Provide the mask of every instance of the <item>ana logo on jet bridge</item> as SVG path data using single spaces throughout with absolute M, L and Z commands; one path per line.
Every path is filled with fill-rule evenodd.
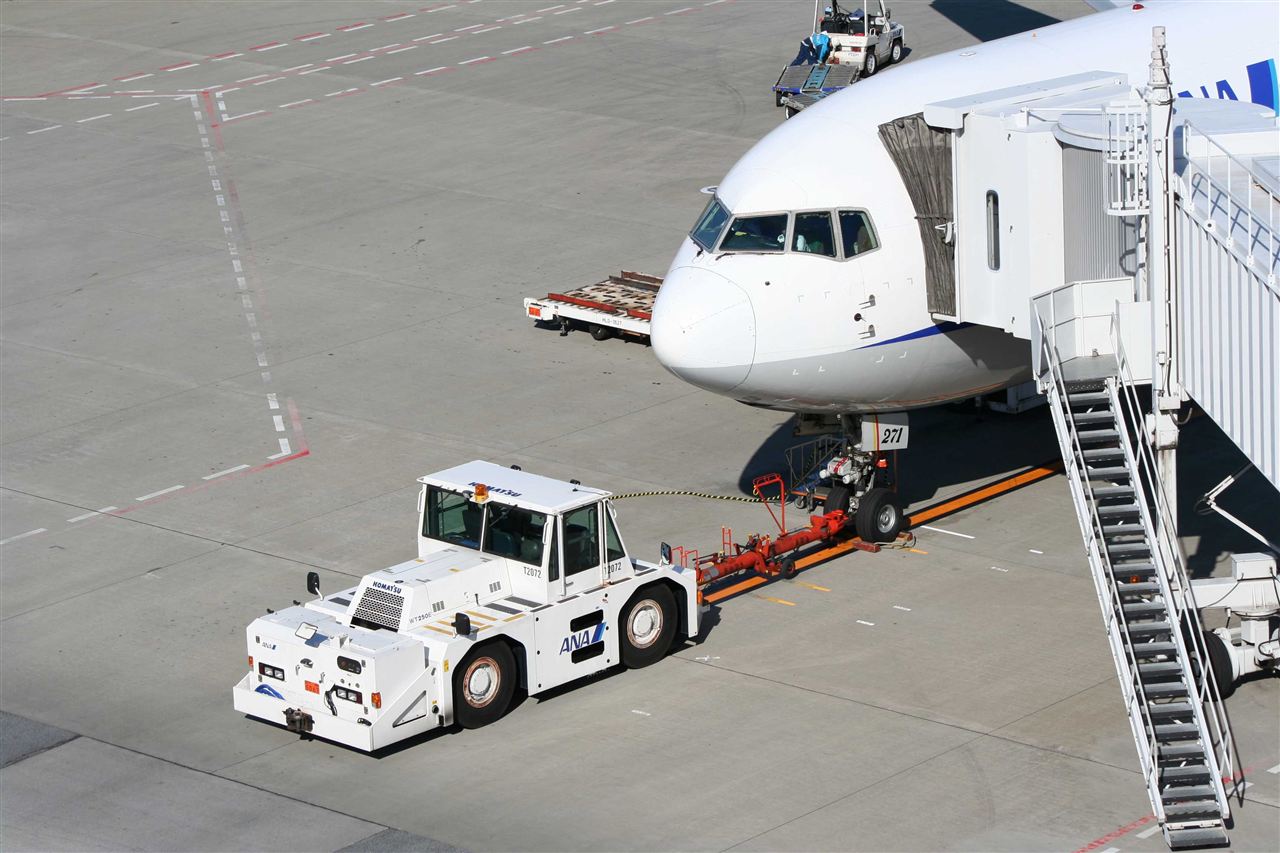
M 565 638 L 560 648 L 560 654 L 575 651 L 579 649 L 602 641 L 606 626 L 606 622 L 602 622 L 594 627 L 584 629 Z

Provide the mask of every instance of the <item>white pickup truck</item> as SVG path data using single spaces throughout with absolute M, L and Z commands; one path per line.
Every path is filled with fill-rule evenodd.
M 507 711 L 518 688 L 534 695 L 618 664 L 641 668 L 666 655 L 677 635 L 697 636 L 700 616 L 695 569 L 636 560 L 629 555 L 619 533 L 609 493 L 476 460 L 420 479 L 418 557 L 364 576 L 356 586 L 259 617 L 246 628 L 249 672 L 233 687 L 234 707 L 247 715 L 368 752 L 427 731 L 456 723 L 472 729 L 495 721 Z M 308 575 L 308 591 L 319 594 L 319 576 Z

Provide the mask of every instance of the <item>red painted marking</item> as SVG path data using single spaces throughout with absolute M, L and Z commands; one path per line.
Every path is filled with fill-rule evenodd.
M 402 12 L 394 15 L 386 16 L 379 18 L 384 21 L 392 21 L 401 19 L 407 17 L 412 13 Z
M 224 146 L 218 123 L 216 120 L 217 114 L 215 110 L 211 93 L 209 90 L 205 90 L 200 93 L 203 106 L 209 123 L 211 128 L 215 146 L 218 151 L 224 151 Z
M 250 47 L 247 49 L 256 51 L 264 48 L 276 46 L 282 43 L 278 41 L 273 41 L 266 43 Z
M 137 77 L 146 73 L 140 71 L 127 74 L 120 77 L 112 78 L 116 81 L 122 81 L 129 80 L 133 78 Z
M 1107 845 L 1112 841 L 1154 820 L 1154 815 L 1147 815 L 1094 840 L 1073 852 L 1076 853 L 1087 853 Z
M 299 412 L 294 400 L 290 397 L 286 401 L 290 416 L 293 430 L 296 438 L 303 451 L 307 450 L 309 446 L 303 433 L 303 429 Z
M 347 31 L 355 28 L 363 26 L 367 24 L 367 22 L 358 22 L 353 24 L 339 27 L 336 29 L 339 31 Z
M 322 32 L 313 32 L 294 37 L 294 40 L 301 40 L 311 38 L 326 34 Z
M 237 51 L 229 51 L 214 55 L 208 57 L 208 59 L 213 60 L 217 60 L 222 59 L 236 55 Z
M 257 473 L 285 463 L 309 456 L 309 449 L 305 449 L 289 456 L 274 460 L 231 474 L 225 475 L 216 479 L 188 487 L 178 492 L 169 493 L 146 502 L 140 503 L 95 517 L 121 516 L 142 508 L 147 507 L 211 487 L 221 483 Z
M 91 87 L 101 85 L 98 81 L 90 83 L 49 92 L 42 93 L 34 97 L 47 97 L 77 91 Z
M 160 67 L 159 71 L 169 71 L 193 66 L 197 63 L 183 62 L 172 65 Z

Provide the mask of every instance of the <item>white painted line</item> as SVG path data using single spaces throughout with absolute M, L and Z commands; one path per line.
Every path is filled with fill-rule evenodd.
M 27 131 L 27 135 L 32 135 L 41 133 L 60 128 L 63 126 L 59 124 L 31 131 Z
M 301 65 L 295 66 L 288 68 L 282 70 L 282 74 L 286 73 L 290 73 L 296 71 L 306 68 L 311 67 L 314 63 L 307 63 Z
M 519 48 L 507 51 L 503 51 L 503 55 L 509 55 L 517 53 L 534 49 L 530 46 L 524 46 Z
M 1009 569 L 996 566 L 990 566 L 991 569 L 1000 572 L 1004 573 L 1008 573 Z
M 236 80 L 235 82 L 240 83 L 244 83 L 268 77 L 269 74 L 264 73 Z
M 485 29 L 478 30 L 470 34 L 472 35 L 476 35 L 502 29 L 502 26 L 493 26 Z
M 186 63 L 171 67 L 163 68 L 162 71 L 173 72 L 183 70 L 197 66 L 199 63 L 191 62 Z
M 0 540 L 0 545 L 4 545 L 9 543 L 15 541 L 42 533 L 47 532 L 47 528 L 39 528 L 19 534 Z
M 598 6 L 607 5 L 616 1 L 614 0 L 599 0 L 592 5 Z
M 237 466 L 202 477 L 203 480 L 210 480 L 243 470 L 251 467 L 247 464 L 242 464 Z
M 264 110 L 256 110 L 251 112 L 234 116 L 228 117 L 223 120 L 224 123 L 260 114 L 264 112 Z
M 99 514 L 97 511 L 91 511 L 72 518 L 66 519 L 67 523 L 75 523 L 95 516 Z
M 520 20 L 514 22 L 513 25 L 519 25 L 543 19 L 542 16 L 534 16 L 536 17 L 527 18 Z
M 453 40 L 459 38 L 459 36 L 449 36 L 430 43 L 433 44 L 437 44 L 442 43 Z
M 1030 553 L 1039 555 L 1043 555 L 1044 553 L 1043 551 L 1035 549 L 1028 549 Z
M 129 82 L 154 76 L 154 73 L 143 73 L 124 78 L 122 78 L 117 82 Z
M 350 89 L 346 89 L 342 90 L 338 90 L 324 95 L 326 97 L 334 97 L 345 93 L 354 90 Z
M 304 76 L 324 70 L 328 70 L 329 66 L 322 66 L 309 70 L 300 72 L 297 76 Z
M 152 102 L 150 103 L 129 108 L 126 109 L 125 112 L 131 112 L 145 109 L 153 107 L 160 104 L 157 102 Z
M 649 16 L 644 18 L 634 20 L 626 22 L 626 25 L 631 25 L 638 24 L 654 20 L 656 19 L 653 16 Z
M 287 46 L 287 43 L 279 43 L 277 44 L 264 46 L 252 49 L 256 52 L 267 52 L 267 51 Z
M 270 79 L 262 80 L 254 83 L 253 86 L 259 86 L 280 81 L 287 78 L 281 77 L 276 77 Z
M 538 13 L 543 13 L 552 11 L 563 8 L 564 4 L 557 5 L 537 10 Z
M 311 102 L 315 99 L 311 98 L 309 98 L 287 103 L 279 106 L 280 109 L 284 109 L 294 107 L 306 103 Z
M 874 626 L 876 623 L 863 620 L 854 620 L 859 624 L 866 626 Z
M 290 443 L 288 438 L 280 438 L 279 440 L 280 452 L 267 458 L 273 459 L 288 455 L 292 452 Z
M 77 123 L 84 123 L 93 121 L 108 117 L 109 117 L 113 114 L 101 114 L 99 115 L 78 120 L 77 119 Z
M 104 95 L 100 96 L 92 95 L 85 95 L 81 96 L 69 96 L 68 100 L 76 100 L 99 99 L 110 99 L 112 95 Z
M 897 610 L 907 612 L 911 612 L 911 608 L 898 605 L 893 605 L 893 608 Z
M 367 61 L 373 58 L 373 56 L 366 56 L 350 60 L 343 63 L 344 65 L 360 63 L 360 62 Z
M 953 531 L 926 525 L 921 525 L 922 528 L 937 532 L 973 540 L 977 537 Z
M 277 432 L 283 432 L 285 428 L 283 421 L 283 417 L 280 415 L 276 415 L 272 417 Z
M 1100 852 L 1103 853 L 1120 853 L 1120 849 L 1115 847 L 1111 847 L 1106 849 Z
M 218 96 L 221 100 L 225 95 L 236 91 L 240 91 L 242 87 L 234 87 L 230 88 L 219 90 Z
M 406 12 L 384 18 L 382 19 L 387 22 L 395 22 L 416 16 L 415 14 Z
M 1280 764 L 1268 769 L 1266 772 L 1273 774 L 1280 774 Z
M 649 717 L 653 715 L 648 712 L 637 709 L 632 709 L 631 713 L 642 716 Z
M 425 75 L 444 70 L 448 68 L 448 66 L 440 66 L 433 68 L 416 72 L 415 71 L 415 76 L 420 76 Z
M 608 31 L 617 29 L 617 25 L 611 25 L 584 32 L 587 35 L 600 33 Z
M 238 52 L 232 53 L 225 56 L 214 57 L 211 61 L 222 61 L 233 58 L 239 57 L 243 55 L 243 53 Z
M 664 14 L 668 15 L 672 15 L 679 14 L 685 12 L 692 11 L 694 7 L 684 7 L 684 8 L 673 10 Z
M 322 33 L 295 39 L 298 41 L 303 42 L 307 42 L 329 37 L 333 34 L 329 33 Z
M 404 47 L 395 50 L 389 51 L 387 53 L 388 56 L 415 49 L 419 46 L 417 45 L 409 45 Z
M 455 29 L 454 32 L 466 32 L 470 30 L 476 29 L 484 26 L 484 24 L 475 24 Z
M 461 66 L 493 59 L 489 56 L 480 56 L 482 57 L 477 57 L 458 63 L 459 66 Z
M 273 392 L 267 394 L 268 404 L 270 409 L 275 410 L 279 409 L 278 395 Z
M 349 53 L 346 54 L 324 60 L 324 61 L 329 62 L 334 62 L 342 60 L 349 59 L 358 55 L 357 53 Z
M 543 42 L 544 45 L 557 43 L 573 39 L 573 36 L 567 36 Z
M 159 496 L 173 492 L 184 488 L 184 485 L 180 484 L 135 498 L 135 500 L 139 502 L 144 502 L 155 498 Z
M 574 12 L 581 11 L 581 8 L 574 7 L 576 8 L 571 8 L 562 10 L 554 13 L 556 15 L 561 15 Z
M 395 82 L 400 81 L 405 78 L 398 76 L 373 83 L 372 86 L 381 86 Z
M 702 5 L 707 6 L 712 6 L 727 2 L 727 0 L 710 0 L 710 2 L 706 2 Z
M 438 11 L 442 11 L 454 8 L 456 8 L 456 4 L 445 5 L 447 6 L 438 7 L 433 9 L 425 10 L 429 14 Z
M 373 26 L 369 23 L 363 23 L 358 25 L 346 27 L 340 27 L 339 29 L 344 32 L 352 32 L 364 29 Z
M 1160 832 L 1160 826 L 1158 822 L 1152 824 L 1152 826 L 1137 833 L 1135 837 L 1141 839 L 1146 839 Z
M 44 101 L 48 99 L 45 97 L 8 97 L 3 100 L 10 101 Z
M 440 33 L 419 37 L 413 39 L 414 42 L 420 42 L 425 41 L 436 38 L 444 34 Z
M 70 93 L 76 94 L 88 92 L 105 87 L 107 83 L 100 83 L 95 85 L 73 90 Z

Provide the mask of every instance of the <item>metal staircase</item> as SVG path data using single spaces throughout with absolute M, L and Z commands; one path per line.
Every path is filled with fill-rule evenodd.
M 1063 364 L 1051 333 L 1041 336 L 1045 386 L 1125 703 L 1154 812 L 1170 849 L 1226 845 L 1230 806 L 1225 781 L 1236 782 L 1231 734 L 1211 669 L 1181 547 L 1145 430 L 1144 414 L 1117 339 L 1117 357 L 1074 358 Z

